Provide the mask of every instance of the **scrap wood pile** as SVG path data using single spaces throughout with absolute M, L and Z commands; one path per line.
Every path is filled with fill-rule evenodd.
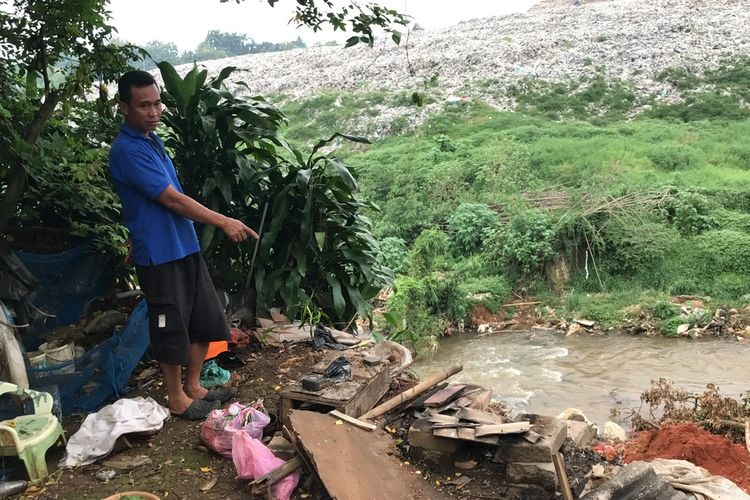
M 309 471 L 308 482 L 318 480 L 332 498 L 371 498 L 373 490 L 382 492 L 382 498 L 441 498 L 443 493 L 424 480 L 396 457 L 393 441 L 383 428 L 388 426 L 375 420 L 388 414 L 389 421 L 403 415 L 417 416 L 409 431 L 409 439 L 413 447 L 425 446 L 424 433 L 428 434 L 439 442 L 451 444 L 446 451 L 451 453 L 466 445 L 479 444 L 494 447 L 497 461 L 517 460 L 515 448 L 535 447 L 535 451 L 525 451 L 527 457 L 548 464 L 554 477 L 546 479 L 548 491 L 537 489 L 540 498 L 549 498 L 559 483 L 564 492 L 569 490 L 562 462 L 553 465 L 562 457 L 557 453 L 565 436 L 565 424 L 553 425 L 543 417 L 532 415 L 513 421 L 498 406 L 491 404 L 492 390 L 473 384 L 447 384 L 442 381 L 462 370 L 461 365 L 455 365 L 439 371 L 422 382 L 369 410 L 349 413 L 335 409 L 328 411 L 328 415 L 299 406 L 286 404 L 287 411 L 282 410 L 283 438 L 275 438 L 283 447 L 296 451 L 296 456 L 275 470 L 252 481 L 256 492 L 271 488 L 273 483 L 302 467 Z M 288 391 L 286 396 L 297 397 Z

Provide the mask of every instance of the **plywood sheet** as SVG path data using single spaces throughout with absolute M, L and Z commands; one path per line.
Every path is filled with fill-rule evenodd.
M 392 440 L 382 429 L 370 432 L 358 428 L 347 423 L 337 424 L 335 419 L 328 415 L 309 411 L 293 410 L 290 414 L 290 423 L 299 443 L 314 466 L 321 480 L 332 498 L 340 500 L 402 500 L 442 499 L 447 498 L 397 459 L 388 454 L 394 452 Z

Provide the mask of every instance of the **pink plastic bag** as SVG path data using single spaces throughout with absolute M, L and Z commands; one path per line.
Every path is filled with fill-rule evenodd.
M 275 456 L 271 450 L 258 440 L 245 433 L 237 433 L 233 435 L 232 446 L 232 458 L 236 468 L 239 479 L 255 479 L 277 468 L 286 462 Z M 289 500 L 301 477 L 300 469 L 276 483 L 271 487 L 274 500 Z
M 229 407 L 212 411 L 201 427 L 201 439 L 211 449 L 228 458 L 232 458 L 232 439 L 235 434 L 246 434 L 259 440 L 262 436 L 264 427 L 270 422 L 270 417 L 257 409 L 237 403 L 233 403 Z

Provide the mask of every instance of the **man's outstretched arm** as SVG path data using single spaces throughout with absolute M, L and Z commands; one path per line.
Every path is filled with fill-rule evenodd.
M 170 185 L 157 197 L 157 201 L 173 212 L 197 222 L 214 226 L 220 229 L 233 241 L 238 242 L 243 241 L 250 237 L 257 239 L 258 237 L 257 233 L 243 223 L 242 221 L 225 216 L 206 207 L 190 197 L 178 191 Z

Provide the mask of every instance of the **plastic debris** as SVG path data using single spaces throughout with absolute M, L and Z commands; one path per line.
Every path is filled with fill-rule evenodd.
M 224 385 L 224 384 L 228 383 L 231 378 L 231 373 L 218 365 L 216 361 L 212 359 L 204 364 L 200 376 L 201 385 L 205 388 L 210 388 Z

